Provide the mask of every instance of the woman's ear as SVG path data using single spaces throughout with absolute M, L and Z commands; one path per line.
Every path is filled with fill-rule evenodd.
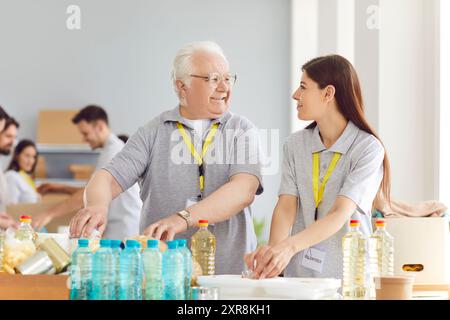
M 336 91 L 334 86 L 332 85 L 328 85 L 325 89 L 325 101 L 328 103 L 332 101 L 335 97 L 335 95 Z

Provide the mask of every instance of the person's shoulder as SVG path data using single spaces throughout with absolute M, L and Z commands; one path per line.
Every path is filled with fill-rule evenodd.
M 252 129 L 257 129 L 256 125 L 249 119 L 246 117 L 242 115 L 229 112 L 230 117 L 227 121 L 226 126 L 230 128 L 239 129 L 246 131 Z
M 360 152 L 373 153 L 384 153 L 384 149 L 383 145 L 379 139 L 374 135 L 361 129 L 359 129 L 358 134 L 355 140 L 355 145 L 362 151 Z
M 18 181 L 16 180 L 21 179 L 20 173 L 14 170 L 7 170 L 4 175 L 6 180 L 10 183 L 13 181 Z

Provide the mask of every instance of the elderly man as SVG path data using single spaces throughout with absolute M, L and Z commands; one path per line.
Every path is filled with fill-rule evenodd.
M 179 106 L 163 113 L 138 130 L 128 141 L 123 150 L 102 170 L 91 179 L 85 190 L 85 209 L 80 210 L 71 222 L 71 234 L 76 237 L 89 235 L 95 228 L 102 231 L 107 223 L 107 207 L 112 199 L 138 181 L 141 186 L 141 197 L 144 203 L 140 228 L 144 234 L 158 239 L 191 238 L 200 220 L 208 220 L 217 239 L 216 274 L 241 273 L 244 268 L 243 255 L 257 246 L 250 207 L 256 194 L 262 193 L 261 167 L 258 160 L 257 133 L 253 124 L 243 117 L 228 112 L 230 95 L 237 76 L 229 73 L 229 65 L 220 47 L 213 42 L 198 42 L 187 45 L 176 54 L 173 66 L 173 83 L 179 98 Z M 185 157 L 180 159 L 180 153 Z

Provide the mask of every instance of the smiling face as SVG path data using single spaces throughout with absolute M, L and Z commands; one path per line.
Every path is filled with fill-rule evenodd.
M 10 155 L 13 145 L 13 144 L 17 136 L 17 127 L 14 125 L 9 125 L 8 128 L 0 133 L 0 154 L 6 155 Z
M 301 82 L 299 88 L 295 91 L 293 95 L 293 99 L 297 101 L 297 105 L 298 117 L 300 120 L 309 121 L 314 120 L 316 121 L 322 118 L 326 114 L 328 109 L 327 107 L 328 103 L 327 94 L 326 95 L 327 88 L 321 89 L 319 88 L 318 84 L 308 77 L 305 71 L 302 75 Z
M 36 164 L 37 157 L 37 153 L 36 149 L 32 146 L 27 146 L 27 147 L 23 149 L 21 153 L 19 154 L 17 159 L 19 167 L 19 169 L 24 171 L 27 172 L 32 172 L 35 162 Z
M 181 81 L 177 81 L 180 91 L 181 100 L 185 103 L 185 107 L 191 116 L 198 119 L 211 119 L 218 118 L 228 110 L 231 93 L 231 87 L 223 81 L 219 81 L 218 85 L 214 85 L 202 78 L 195 77 L 191 77 L 189 86 L 184 85 Z M 207 52 L 196 52 L 191 56 L 192 70 L 192 74 L 198 76 L 205 77 L 213 73 L 223 76 L 229 74 L 229 68 L 228 64 L 223 57 L 215 53 Z
M 93 150 L 102 147 L 103 143 L 102 144 L 101 131 L 102 131 L 101 127 L 101 123 L 100 121 L 88 122 L 84 120 L 81 120 L 77 125 L 79 131 L 83 137 L 83 139 Z

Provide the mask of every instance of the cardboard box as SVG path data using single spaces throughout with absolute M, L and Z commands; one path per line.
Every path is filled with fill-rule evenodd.
M 64 275 L 11 275 L 3 273 L 0 273 L 0 300 L 68 300 L 70 297 L 70 292 L 67 286 L 68 276 Z
M 14 218 L 18 220 L 21 215 L 29 215 L 32 217 L 44 212 L 50 208 L 67 199 L 70 196 L 66 194 L 50 194 L 46 195 L 40 203 L 11 205 L 6 207 L 6 212 Z M 69 212 L 65 216 L 59 217 L 52 220 L 46 227 L 49 232 L 56 233 L 58 226 L 68 226 L 72 217 L 73 217 L 76 212 Z
M 62 145 L 66 144 L 85 145 L 83 139 L 76 126 L 72 123 L 72 119 L 78 112 L 78 110 L 40 110 L 38 118 L 37 141 L 38 144 L 55 144 Z

